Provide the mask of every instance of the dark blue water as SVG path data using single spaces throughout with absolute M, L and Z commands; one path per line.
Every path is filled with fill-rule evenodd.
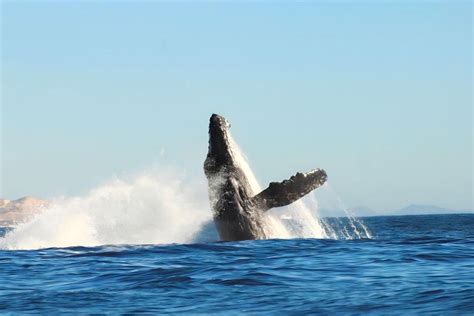
M 272 240 L 184 245 L 169 245 L 81 247 L 24 251 L 0 251 L 0 311 L 18 313 L 132 313 L 147 312 L 151 313 L 294 314 L 312 313 L 329 314 L 456 314 L 474 315 L 474 214 L 462 215 L 444 215 L 365 218 L 364 222 L 375 235 L 373 240 L 322 240 L 312 239 Z

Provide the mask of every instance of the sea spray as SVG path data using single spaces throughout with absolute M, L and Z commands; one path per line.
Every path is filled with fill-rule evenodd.
M 315 215 L 303 200 L 299 200 L 286 207 L 275 208 L 269 211 L 265 214 L 267 222 L 265 226 L 266 233 L 269 238 L 328 238 L 328 235 Z M 231 152 L 236 163 L 245 174 L 248 180 L 254 196 L 263 190 L 249 165 L 247 157 L 229 133 L 228 135 L 230 144 L 232 148 Z M 315 208 L 314 212 L 318 211 Z
M 90 246 L 109 244 L 148 244 L 187 243 L 194 242 L 194 237 L 204 225 L 212 220 L 203 181 L 191 181 L 185 177 L 183 173 L 173 168 L 166 168 L 161 170 L 153 169 L 136 176 L 115 180 L 95 188 L 83 197 L 61 198 L 53 200 L 49 208 L 28 222 L 19 225 L 0 240 L 0 249 L 30 249 L 51 247 Z
M 319 192 L 320 196 L 319 198 L 327 203 L 328 201 L 334 204 L 333 207 L 344 212 L 345 216 L 341 217 L 321 218 L 320 220 L 323 222 L 326 229 L 330 234 L 331 238 L 336 239 L 369 239 L 373 238 L 373 235 L 364 223 L 362 219 L 356 217 L 350 209 L 346 207 L 340 196 L 329 182 L 326 182 Z M 315 193 L 313 192 L 309 195 L 316 201 Z M 321 197 L 322 194 L 325 197 Z
M 287 206 L 272 209 L 266 212 L 266 233 L 269 238 L 319 238 L 342 239 L 349 239 L 372 238 L 371 233 L 362 221 L 353 216 L 349 209 L 345 207 L 341 199 L 334 189 L 327 184 L 322 187 L 326 187 L 332 192 L 332 196 L 345 212 L 346 218 L 343 219 L 337 218 L 329 220 L 321 218 L 318 213 L 317 190 L 312 192 L 301 199 Z M 228 136 L 232 148 L 231 152 L 235 161 L 240 168 L 246 175 L 254 195 L 263 190 L 249 165 L 247 157 L 229 133 Z

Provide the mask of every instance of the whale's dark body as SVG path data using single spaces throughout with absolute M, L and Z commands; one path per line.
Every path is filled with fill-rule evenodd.
M 307 173 L 298 173 L 289 179 L 279 183 L 272 182 L 267 189 L 255 195 L 244 172 L 239 164 L 234 153 L 229 132 L 230 124 L 221 116 L 214 114 L 210 117 L 209 132 L 209 150 L 204 165 L 204 169 L 209 185 L 210 203 L 214 213 L 214 220 L 221 240 L 226 241 L 257 239 L 266 239 L 264 212 L 274 207 L 285 206 L 297 200 L 323 184 L 326 180 L 325 170 L 317 169 Z

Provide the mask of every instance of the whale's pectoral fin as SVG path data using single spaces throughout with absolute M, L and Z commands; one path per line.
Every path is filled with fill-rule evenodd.
M 321 169 L 317 169 L 306 173 L 298 173 L 287 180 L 280 182 L 271 182 L 268 188 L 253 197 L 253 201 L 261 210 L 266 211 L 272 208 L 284 206 L 292 203 L 304 196 L 325 183 L 327 176 L 325 171 Z

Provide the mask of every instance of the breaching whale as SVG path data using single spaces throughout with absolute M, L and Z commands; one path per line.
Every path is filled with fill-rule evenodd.
M 237 161 L 229 130 L 230 124 L 224 117 L 214 114 L 210 117 L 209 130 L 209 144 L 208 153 L 204 165 L 204 171 L 208 181 L 210 205 L 213 211 L 213 217 L 217 230 L 222 241 L 232 241 L 258 239 L 266 239 L 264 212 L 272 208 L 284 206 L 297 200 L 325 183 L 327 176 L 325 171 L 321 169 L 313 170 L 307 173 L 299 173 L 281 182 L 271 182 L 268 188 L 259 193 L 254 195 L 248 179 L 244 171 Z

